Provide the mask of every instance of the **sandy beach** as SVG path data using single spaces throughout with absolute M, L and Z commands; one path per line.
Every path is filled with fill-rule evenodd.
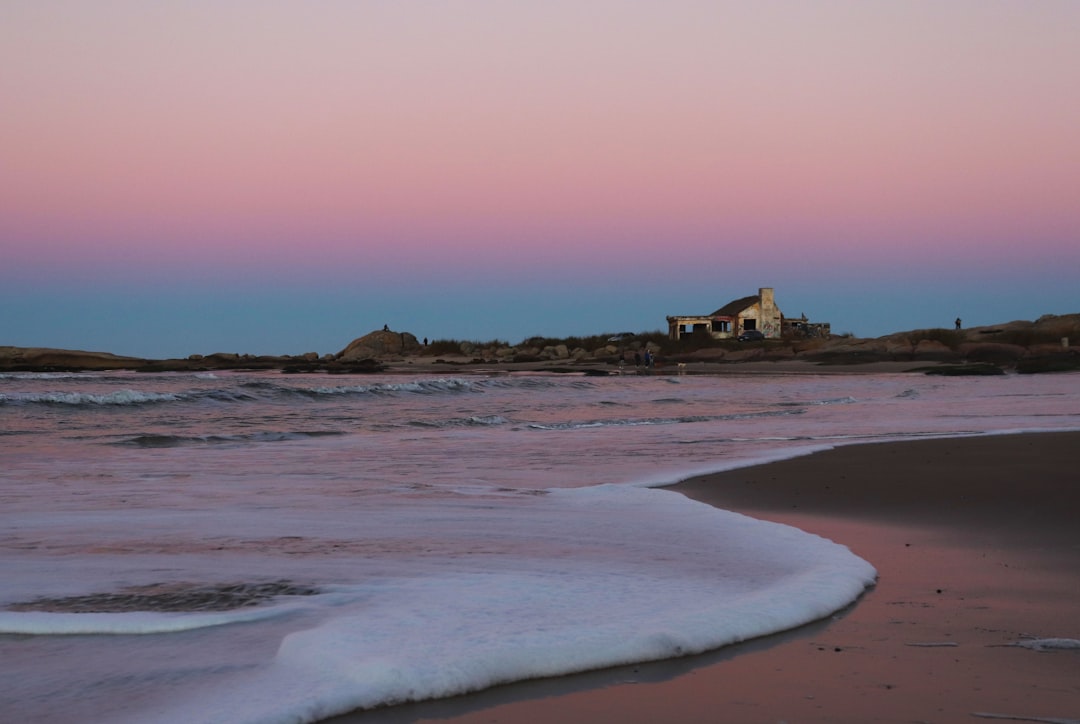
M 1039 649 L 1031 641 L 1080 638 L 1080 527 L 1076 522 L 1080 488 L 1077 466 L 1080 431 L 915 441 L 842 447 L 807 457 L 692 479 L 671 488 L 693 498 L 756 517 L 793 525 L 843 544 L 878 568 L 879 582 L 853 606 L 823 622 L 701 656 L 503 687 L 455 699 L 399 707 L 341 718 L 334 721 L 451 722 L 466 724 L 501 722 L 945 722 L 991 720 L 1080 721 L 1080 648 Z

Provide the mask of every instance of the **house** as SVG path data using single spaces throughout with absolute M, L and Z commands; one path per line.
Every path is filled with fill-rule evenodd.
M 760 288 L 758 294 L 737 299 L 708 315 L 696 316 L 668 316 L 669 338 L 677 341 L 685 335 L 707 334 L 715 340 L 733 338 L 746 331 L 760 330 L 768 340 L 796 336 L 829 336 L 829 323 L 810 323 L 804 314 L 798 319 L 787 320 L 776 305 L 773 288 Z

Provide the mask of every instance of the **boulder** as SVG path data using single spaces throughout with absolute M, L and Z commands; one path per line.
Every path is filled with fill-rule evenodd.
M 354 340 L 344 349 L 336 355 L 337 359 L 344 362 L 391 356 L 398 356 L 417 352 L 422 348 L 415 336 L 410 333 L 385 330 L 379 330 L 368 334 Z

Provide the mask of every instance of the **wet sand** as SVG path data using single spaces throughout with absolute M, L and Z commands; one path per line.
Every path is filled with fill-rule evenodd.
M 397 707 L 341 719 L 356 722 L 453 722 L 457 724 L 551 722 L 868 722 L 1043 721 L 1080 720 L 1080 649 L 1037 650 L 1016 644 L 1036 639 L 1080 639 L 1080 432 L 1030 434 L 848 446 L 802 458 L 691 479 L 670 488 L 696 499 L 756 517 L 789 524 L 844 544 L 878 568 L 879 582 L 852 607 L 823 622 L 701 656 L 508 686 L 454 699 Z

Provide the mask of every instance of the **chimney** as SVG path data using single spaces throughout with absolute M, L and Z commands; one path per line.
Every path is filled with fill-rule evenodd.
M 761 305 L 763 309 L 775 306 L 774 295 L 774 288 L 759 288 L 759 296 Z

